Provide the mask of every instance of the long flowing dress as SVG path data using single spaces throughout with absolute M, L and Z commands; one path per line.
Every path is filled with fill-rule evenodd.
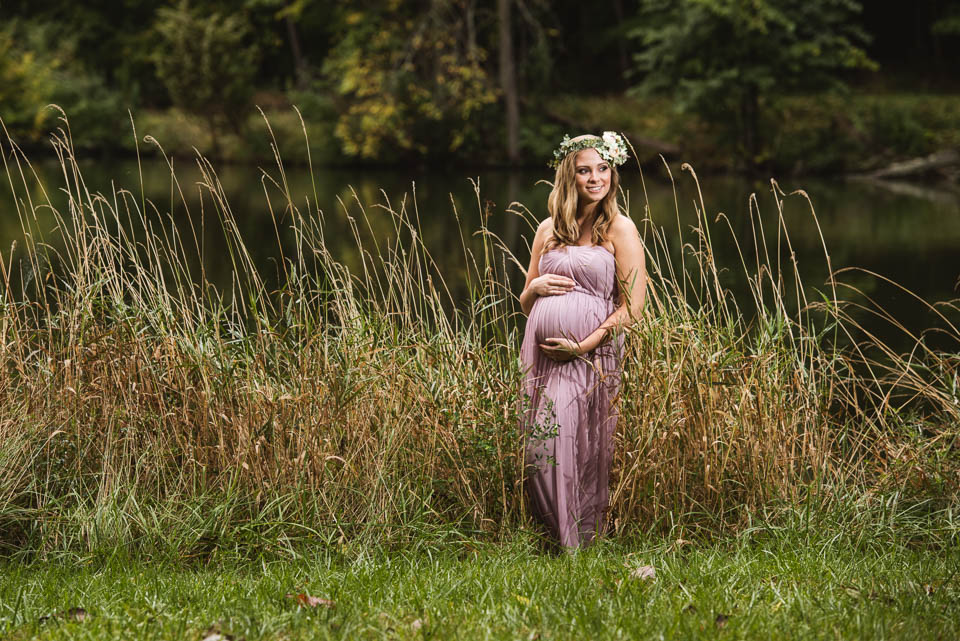
M 526 372 L 526 391 L 529 404 L 524 416 L 526 434 L 527 492 L 534 513 L 563 547 L 570 548 L 588 543 L 604 529 L 609 497 L 609 474 L 617 416 L 613 403 L 620 386 L 620 362 L 622 355 L 622 337 L 616 337 L 582 357 L 565 362 L 556 362 L 543 354 L 537 346 L 549 337 L 566 337 L 579 341 L 591 334 L 615 309 L 618 297 L 615 261 L 612 253 L 598 245 L 557 247 L 543 254 L 539 263 L 539 271 L 569 277 L 576 282 L 575 288 L 566 294 L 537 298 L 530 312 L 521 349 L 521 359 Z

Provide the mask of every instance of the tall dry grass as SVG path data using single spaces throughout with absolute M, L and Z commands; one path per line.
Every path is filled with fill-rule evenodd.
M 277 237 L 279 287 L 257 269 L 213 166 L 199 157 L 200 187 L 214 211 L 192 212 L 171 163 L 171 193 L 188 224 L 179 227 L 135 186 L 98 194 L 87 190 L 65 121 L 51 143 L 62 170 L 56 199 L 9 136 L 0 145 L 25 244 L 2 255 L 0 308 L 0 545 L 7 550 L 99 549 L 133 544 L 167 546 L 189 556 L 232 544 L 281 549 L 304 537 L 330 542 L 364 536 L 400 543 L 443 532 L 445 536 L 503 535 L 525 522 L 522 494 L 521 382 L 516 307 L 506 274 L 515 258 L 489 231 L 464 229 L 461 244 L 470 300 L 456 301 L 422 238 L 415 199 L 369 209 L 357 197 L 334 215 L 322 211 L 317 194 L 291 194 L 281 159 L 261 176 L 268 206 L 279 197 L 283 209 L 271 209 Z M 924 447 L 939 451 L 958 420 L 957 355 L 931 351 L 901 355 L 855 341 L 843 351 L 834 337 L 857 330 L 832 282 L 827 296 L 811 302 L 794 263 L 782 215 L 776 229 L 764 229 L 754 200 L 750 206 L 757 225 L 737 267 L 749 277 L 754 306 L 743 311 L 726 288 L 712 250 L 711 234 L 724 233 L 724 218 L 708 221 L 701 197 L 696 229 L 669 231 L 649 209 L 628 212 L 639 221 L 649 257 L 651 305 L 628 336 L 612 506 L 613 521 L 621 533 L 684 524 L 714 530 L 741 525 L 776 503 L 827 499 L 842 489 L 890 478 L 897 451 L 925 460 Z M 352 268 L 335 260 L 325 239 L 326 215 L 346 216 L 360 261 Z M 923 406 L 923 425 L 944 428 L 918 445 L 898 433 L 907 406 Z M 217 224 L 229 249 L 226 256 L 205 256 L 204 229 Z M 211 260 L 229 260 L 232 285 L 215 288 L 204 273 Z M 368 235 L 373 216 L 390 220 L 394 234 L 386 240 Z M 55 228 L 41 228 L 52 214 Z

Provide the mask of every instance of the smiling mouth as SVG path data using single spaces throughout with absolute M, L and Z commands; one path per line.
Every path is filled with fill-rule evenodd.
M 596 193 L 602 191 L 603 187 L 604 186 L 599 186 L 595 187 L 587 187 L 587 191 L 589 192 Z

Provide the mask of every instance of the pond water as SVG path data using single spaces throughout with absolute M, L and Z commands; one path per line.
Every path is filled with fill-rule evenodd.
M 829 272 L 820 235 L 824 238 L 833 269 L 856 267 L 882 274 L 929 301 L 956 299 L 960 274 L 960 195 L 927 186 L 810 179 L 785 180 L 779 187 L 786 193 L 802 188 L 812 200 L 815 217 L 806 199 L 799 195 L 786 196 L 781 216 L 790 238 L 778 234 L 780 215 L 769 181 L 752 181 L 741 176 L 701 178 L 700 187 L 721 278 L 741 297 L 748 293 L 740 257 L 741 250 L 748 265 L 757 263 L 753 240 L 762 230 L 770 255 L 779 252 L 786 268 L 792 248 L 806 288 L 825 290 Z M 379 206 L 389 202 L 396 211 L 403 205 L 419 220 L 422 236 L 455 296 L 465 295 L 461 236 L 475 248 L 479 240 L 471 236 L 484 221 L 525 266 L 532 232 L 527 220 L 507 211 L 512 202 L 522 203 L 536 219 L 543 218 L 552 171 L 470 171 L 408 168 L 404 170 L 316 169 L 312 176 L 306 167 L 285 167 L 285 178 L 295 201 L 307 212 L 305 201 L 316 202 L 323 213 L 326 242 L 336 256 L 350 265 L 360 264 L 349 216 L 361 221 L 359 232 L 366 242 L 376 239 L 382 243 L 395 232 L 391 217 Z M 217 176 L 251 254 L 265 274 L 277 274 L 278 246 L 289 246 L 293 238 L 275 230 L 270 205 L 282 220 L 283 201 L 274 182 L 283 182 L 277 167 L 217 166 Z M 625 171 L 621 182 L 633 220 L 660 228 L 675 259 L 683 243 L 697 244 L 698 188 L 691 174 L 672 164 L 673 184 L 665 171 Z M 142 164 L 143 194 L 164 215 L 170 212 L 182 231 L 187 232 L 186 208 L 195 224 L 204 217 L 204 267 L 214 284 L 229 283 L 230 265 L 209 194 L 196 187 L 201 175 L 195 162 L 177 161 L 176 173 L 183 198 L 172 184 L 167 164 L 150 158 Z M 870 296 L 914 331 L 933 326 L 935 317 L 911 296 L 877 278 L 851 270 L 840 277 L 863 293 L 847 297 Z M 140 201 L 140 171 L 136 160 L 81 159 L 80 165 L 88 191 L 109 194 L 114 187 L 129 189 Z M 11 242 L 23 236 L 5 177 L 0 192 L 0 247 L 6 260 Z M 62 208 L 62 172 L 54 160 L 32 159 L 55 204 Z M 522 271 L 514 266 L 509 273 L 516 290 L 522 283 Z M 41 214 L 38 226 L 52 228 L 55 222 Z M 750 194 L 756 194 L 757 213 L 750 217 Z M 360 205 L 366 209 L 370 224 L 363 220 Z M 24 188 L 17 186 L 18 197 L 23 198 Z

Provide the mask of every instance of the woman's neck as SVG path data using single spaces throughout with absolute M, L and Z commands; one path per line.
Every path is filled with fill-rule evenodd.
M 587 224 L 592 224 L 596 217 L 598 203 L 594 202 L 586 205 L 582 205 L 578 206 L 577 218 L 577 222 L 581 227 Z
M 584 207 L 578 208 L 577 219 L 577 223 L 580 230 L 580 236 L 578 240 L 578 244 L 583 244 L 586 240 L 588 245 L 593 240 L 593 226 L 596 219 L 597 212 L 596 203 L 592 203 Z

